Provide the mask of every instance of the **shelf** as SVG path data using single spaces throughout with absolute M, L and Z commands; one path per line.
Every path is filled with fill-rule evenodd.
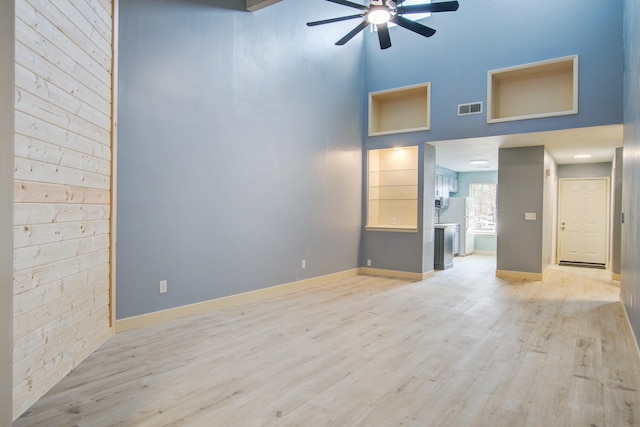
M 430 82 L 416 85 L 369 93 L 369 136 L 375 136 L 398 133 L 430 130 Z
M 417 230 L 418 194 L 418 146 L 399 149 L 384 149 L 372 150 L 368 151 L 367 214 L 367 229 L 404 230 Z
M 576 114 L 578 113 L 578 55 L 566 57 L 490 71 L 488 73 L 487 122 L 491 123 Z
M 413 233 L 417 233 L 418 229 L 414 227 L 391 226 L 367 226 L 364 228 L 368 231 L 385 231 L 398 232 Z
M 379 186 L 373 185 L 369 187 L 369 200 L 418 200 L 418 185 L 383 185 Z

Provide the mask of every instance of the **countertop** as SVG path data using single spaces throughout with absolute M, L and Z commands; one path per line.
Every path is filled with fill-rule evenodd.
M 452 226 L 456 226 L 460 224 L 457 223 L 437 223 L 436 225 L 435 223 L 435 228 L 444 228 Z

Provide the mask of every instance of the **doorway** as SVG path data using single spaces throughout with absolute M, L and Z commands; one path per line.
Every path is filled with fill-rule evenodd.
M 583 179 L 560 179 L 558 235 L 558 262 L 561 263 L 606 268 L 607 263 L 609 228 L 610 197 L 609 178 L 585 178 Z

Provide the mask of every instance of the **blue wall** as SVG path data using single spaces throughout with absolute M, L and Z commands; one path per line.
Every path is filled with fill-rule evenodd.
M 367 257 L 361 246 L 363 149 L 422 144 L 428 141 L 622 123 L 622 1 L 612 0 L 605 5 L 594 0 L 536 1 L 461 0 L 460 12 L 435 14 L 427 22 L 439 31 L 429 40 L 397 27 L 391 30 L 394 48 L 380 52 L 376 35 L 365 32 L 340 49 L 332 44 L 354 26 L 353 21 L 312 28 L 305 27 L 304 22 L 350 13 L 348 8 L 318 0 L 285 1 L 252 14 L 243 11 L 244 0 L 131 0 L 120 3 L 120 71 L 119 92 L 117 318 L 121 318 L 358 267 L 358 256 Z M 493 69 L 572 54 L 580 55 L 580 111 L 579 115 L 486 125 L 484 115 L 456 116 L 456 104 L 486 99 L 486 72 Z M 366 127 L 366 92 L 432 81 L 432 118 L 430 131 L 368 138 L 363 135 Z M 426 249 L 410 271 L 426 271 Z M 169 294 L 158 295 L 158 280 L 169 280 Z M 423 206 L 424 218 L 432 217 L 432 205 L 426 194 Z M 414 246 L 402 244 L 396 256 L 403 257 Z M 428 232 L 417 238 L 416 245 L 428 245 Z M 307 259 L 307 269 L 300 269 L 300 260 Z
M 436 13 L 422 22 L 436 29 L 436 35 L 428 39 L 399 27 L 390 28 L 393 48 L 380 51 L 377 34 L 364 33 L 366 91 L 371 92 L 431 81 L 431 130 L 365 138 L 365 148 L 381 148 L 399 145 L 414 145 L 423 142 L 542 131 L 623 123 L 622 98 L 623 55 L 622 44 L 622 0 L 613 0 L 605 4 L 598 0 L 525 0 L 517 1 L 495 0 L 460 0 L 460 10 L 452 13 Z M 566 116 L 490 124 L 486 124 L 486 114 L 458 117 L 457 104 L 480 101 L 487 105 L 487 71 L 496 69 L 566 56 L 579 55 L 579 114 Z M 489 238 L 479 242 L 478 250 L 493 250 L 496 240 Z M 540 256 L 530 271 L 539 271 L 541 263 Z M 542 212 L 542 196 L 534 210 Z M 523 187 L 518 191 L 526 192 L 530 183 L 522 182 Z M 503 265 L 503 269 L 517 269 L 517 262 L 511 266 Z M 412 247 L 407 241 L 407 256 Z M 527 209 L 531 209 L 531 202 L 526 201 Z
M 412 135 L 375 137 L 377 146 L 383 141 L 417 140 L 434 141 L 492 135 L 498 135 L 622 123 L 622 76 L 623 72 L 622 29 L 622 0 L 610 0 L 605 3 L 599 0 L 522 0 L 518 1 L 474 0 L 461 0 L 458 12 L 434 14 L 422 22 L 438 30 L 429 40 L 400 27 L 390 29 L 393 47 L 384 51 L 380 51 L 376 34 L 367 34 L 365 38 L 366 56 L 366 91 L 380 90 L 428 81 L 432 83 L 431 116 L 431 130 Z M 486 124 L 486 114 L 458 117 L 456 108 L 459 103 L 483 101 L 486 110 L 487 71 L 505 67 L 565 56 L 579 54 L 579 114 L 567 116 L 505 123 Z
M 304 22 L 334 15 L 343 8 L 327 2 L 308 0 L 283 2 L 254 13 L 243 12 L 244 0 L 133 0 L 120 2 L 120 28 L 118 186 L 117 318 L 123 318 L 358 267 L 361 214 L 362 123 L 364 99 L 362 44 L 360 38 L 339 49 L 332 44 L 344 33 L 341 25 L 309 29 Z M 158 294 L 159 280 L 168 280 L 168 294 Z M 301 260 L 306 258 L 307 268 L 301 270 Z
M 458 192 L 451 195 L 457 197 L 469 197 L 469 185 L 473 183 L 497 183 L 498 175 L 498 171 L 485 171 L 481 172 L 462 172 L 458 173 L 458 179 L 459 183 Z
M 639 78 L 640 74 L 640 3 L 636 0 L 625 0 L 624 46 L 626 55 L 625 60 L 625 75 L 624 82 L 625 86 L 624 113 L 625 120 L 623 166 L 623 199 L 622 210 L 625 215 L 625 222 L 622 226 L 621 297 L 635 333 L 636 339 L 640 342 L 640 265 L 638 261 L 640 257 L 640 82 Z M 633 296 L 633 307 L 631 307 L 631 300 Z
M 459 186 L 459 191 L 454 195 L 457 197 L 469 197 L 469 185 L 473 183 L 497 183 L 498 177 L 498 171 L 485 171 L 483 172 L 461 172 L 458 174 Z M 488 235 L 484 234 L 476 234 L 474 238 L 475 250 L 485 252 L 491 252 L 495 253 L 497 250 L 497 239 L 495 234 Z

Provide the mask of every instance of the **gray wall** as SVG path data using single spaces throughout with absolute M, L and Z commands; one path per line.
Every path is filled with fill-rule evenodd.
M 338 6 L 313 0 L 284 1 L 254 13 L 243 12 L 244 0 L 133 0 L 120 3 L 117 301 L 117 319 L 341 271 L 358 267 L 361 209 L 362 134 L 364 111 L 363 62 L 360 38 L 339 49 L 332 43 L 344 34 L 341 25 L 309 28 L 303 23 L 333 15 Z M 168 279 L 168 294 L 158 294 L 158 281 Z M 307 269 L 300 268 L 305 258 Z
M 12 390 L 13 314 L 12 310 L 13 294 L 13 192 L 14 133 L 14 42 L 15 38 L 14 29 L 14 12 L 15 2 L 12 0 L 4 1 L 0 2 L 0 423 L 2 427 L 10 427 L 12 420 Z
M 423 246 L 422 273 L 430 272 L 434 270 L 434 258 L 435 250 L 434 246 L 435 224 L 435 208 L 436 148 L 428 144 L 424 144 L 424 159 L 423 163 L 424 171 L 424 187 L 422 192 L 423 196 Z
M 498 184 L 498 215 L 497 254 L 497 269 L 501 270 L 522 272 L 541 273 L 543 244 L 544 170 L 545 149 L 541 146 L 534 147 L 510 148 L 500 148 L 499 153 Z M 526 211 L 536 213 L 536 221 L 525 221 L 524 216 Z
M 640 195 L 640 81 L 638 77 L 640 73 L 640 3 L 636 0 L 625 0 L 624 50 L 626 54 L 624 84 L 625 88 L 624 109 L 625 129 L 624 133 L 623 176 L 623 201 L 622 210 L 625 215 L 625 222 L 622 227 L 621 297 L 638 341 L 640 341 L 640 262 Z M 632 308 L 631 303 L 632 295 L 634 303 Z
M 568 164 L 558 165 L 558 178 L 578 178 L 601 177 L 611 177 L 612 169 L 612 162 L 603 162 L 601 163 Z
M 427 144 L 418 144 L 419 152 L 419 168 L 418 233 L 404 232 L 367 231 L 363 226 L 361 250 L 361 265 L 366 266 L 366 261 L 370 259 L 372 268 L 418 273 L 425 273 L 433 270 L 433 262 L 434 250 L 433 245 L 435 185 L 435 147 Z M 363 210 L 362 224 L 366 224 L 365 208 Z M 366 186 L 366 179 L 363 179 L 363 186 Z M 377 148 L 390 148 L 382 146 Z
M 557 166 L 554 159 L 545 148 L 544 155 L 544 179 L 543 205 L 542 210 L 543 214 L 542 243 L 542 259 L 541 270 L 543 273 L 549 265 L 555 262 L 556 253 L 557 233 L 558 192 Z
M 621 222 L 622 204 L 622 196 L 623 152 L 623 148 L 618 148 L 616 151 L 614 160 L 613 183 L 612 235 L 611 244 L 611 272 L 615 274 L 620 274 L 621 256 L 621 234 L 622 226 Z

